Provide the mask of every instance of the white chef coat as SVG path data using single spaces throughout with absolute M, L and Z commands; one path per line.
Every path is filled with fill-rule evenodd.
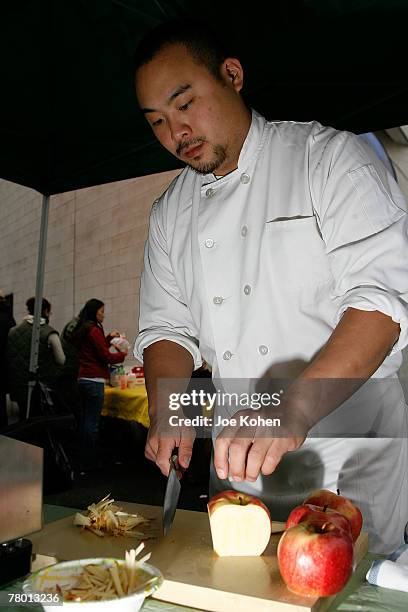
M 401 325 L 400 338 L 374 376 L 393 380 L 383 408 L 391 412 L 400 432 L 406 432 L 407 416 L 402 391 L 395 379 L 401 360 L 401 350 L 408 342 L 408 226 L 405 202 L 397 184 L 373 152 L 354 135 L 322 126 L 318 123 L 268 122 L 253 110 L 250 129 L 240 154 L 237 169 L 219 180 L 211 174 L 203 176 L 186 167 L 161 198 L 153 204 L 141 282 L 139 334 L 135 344 L 135 357 L 143 359 L 143 350 L 155 341 L 167 339 L 182 345 L 192 354 L 196 369 L 204 359 L 212 366 L 214 378 L 228 379 L 258 378 L 264 375 L 292 376 L 294 371 L 308 363 L 327 340 L 347 307 L 384 312 Z M 251 483 L 225 483 L 213 478 L 214 489 L 228 486 L 255 492 L 271 506 L 273 518 L 279 519 L 312 488 L 339 488 L 363 507 L 366 528 L 372 533 L 372 550 L 391 551 L 401 541 L 403 526 L 408 519 L 407 442 L 403 435 L 398 440 L 308 438 L 300 450 L 287 454 L 273 475 Z

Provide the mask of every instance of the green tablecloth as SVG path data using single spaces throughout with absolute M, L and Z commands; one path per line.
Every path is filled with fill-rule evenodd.
M 369 585 L 364 578 L 373 558 L 380 558 L 371 554 L 367 554 L 359 565 L 358 569 L 354 573 L 347 586 L 335 599 L 329 608 L 330 612 L 338 611 L 345 612 L 408 612 L 408 593 L 386 589 Z M 157 601 L 152 599 L 147 599 L 142 608 L 142 612 L 206 612 L 199 610 Z M 44 523 L 55 521 L 71 514 L 74 509 L 57 506 L 44 505 Z M 33 612 L 42 612 L 42 606 L 26 605 L 22 606 L 0 606 L 0 612 L 25 612 L 29 610 Z M 7 587 L 3 585 L 0 590 L 10 592 L 21 592 L 22 581 L 17 581 Z M 56 606 L 56 612 L 60 609 Z

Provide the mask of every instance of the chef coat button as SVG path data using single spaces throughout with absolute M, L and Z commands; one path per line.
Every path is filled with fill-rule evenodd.
M 230 360 L 232 356 L 232 353 L 228 350 L 223 353 L 223 359 L 226 360 Z
M 248 296 L 249 295 L 250 295 L 252 290 L 251 286 L 247 284 L 247 285 L 244 286 L 244 294 Z
M 269 350 L 269 348 L 265 345 L 260 345 L 258 349 L 258 350 L 261 355 L 265 355 L 268 354 Z
M 205 246 L 208 248 L 212 248 L 214 245 L 214 240 L 209 238 L 205 240 Z
M 246 184 L 250 182 L 250 176 L 246 173 L 242 173 L 240 179 L 241 183 Z
M 222 304 L 223 300 L 224 299 L 220 296 L 215 296 L 213 299 L 213 303 L 217 305 Z
M 243 227 L 242 225 L 241 231 L 241 235 L 242 237 L 246 237 L 248 230 L 248 228 L 245 224 Z
M 209 198 L 213 197 L 214 193 L 215 195 L 215 190 L 212 188 L 210 188 L 206 190 L 206 196 Z

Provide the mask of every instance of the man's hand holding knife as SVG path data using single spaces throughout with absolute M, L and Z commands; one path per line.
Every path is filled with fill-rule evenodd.
M 169 426 L 169 405 L 168 396 L 170 392 L 184 392 L 193 371 L 193 362 L 191 354 L 183 347 L 174 342 L 163 340 L 154 343 L 144 350 L 144 366 L 149 405 L 150 426 L 145 447 L 145 456 L 156 464 L 165 476 L 169 476 L 170 462 L 174 449 L 178 448 L 178 460 L 181 467 L 185 469 L 189 466 L 196 434 L 193 427 L 187 427 Z M 161 393 L 159 387 L 160 379 L 165 380 L 169 393 Z

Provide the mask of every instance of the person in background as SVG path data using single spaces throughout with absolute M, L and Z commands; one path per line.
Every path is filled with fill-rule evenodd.
M 8 425 L 6 396 L 8 389 L 7 373 L 6 350 L 8 333 L 10 329 L 16 325 L 16 323 L 12 315 L 8 304 L 2 292 L 0 290 L 0 430 Z
M 78 351 L 79 365 L 78 382 L 82 406 L 82 415 L 80 427 L 81 459 L 81 464 L 80 468 L 82 472 L 97 468 L 100 464 L 98 444 L 100 415 L 103 407 L 105 382 L 109 377 L 109 365 L 123 362 L 128 352 L 117 351 L 113 354 L 109 349 L 112 339 L 120 335 L 118 331 L 113 331 L 106 336 L 102 325 L 105 314 L 105 305 L 101 300 L 93 298 L 86 302 L 78 317 L 77 323 L 71 334 L 71 341 Z
M 78 425 L 80 418 L 80 405 L 81 403 L 78 386 L 79 362 L 79 357 L 77 348 L 71 343 L 71 336 L 78 322 L 79 315 L 72 318 L 64 327 L 61 333 L 61 344 L 65 354 L 65 362 L 64 366 L 60 368 L 56 383 L 56 387 L 58 398 L 62 405 L 74 415 Z
M 8 335 L 6 356 L 9 380 L 10 398 L 18 403 L 20 419 L 26 419 L 31 341 L 34 317 L 35 298 L 31 297 L 26 302 L 28 313 L 20 324 L 12 328 Z M 51 303 L 43 297 L 41 311 L 39 345 L 38 366 L 36 379 L 47 387 L 50 391 L 54 390 L 59 367 L 64 365 L 65 357 L 59 337 L 58 331 L 49 325 L 49 319 L 51 312 Z M 34 407 L 29 413 L 33 415 Z

